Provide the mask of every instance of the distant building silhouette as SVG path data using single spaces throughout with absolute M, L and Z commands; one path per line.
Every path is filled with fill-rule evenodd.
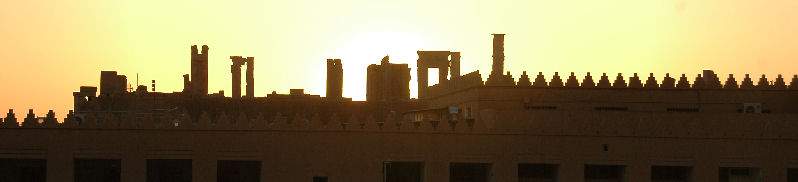
M 366 100 L 369 102 L 383 102 L 388 103 L 409 102 L 410 98 L 409 90 L 410 74 L 410 69 L 407 64 L 395 64 L 389 62 L 389 56 L 385 56 L 381 61 L 381 65 L 373 64 L 369 65 L 367 69 L 367 85 Z
M 208 54 L 209 47 L 203 44 L 201 52 L 199 52 L 196 45 L 192 45 L 191 48 L 191 80 L 184 80 L 185 83 L 190 83 L 186 85 L 188 85 L 190 89 L 186 90 L 184 87 L 184 92 L 196 93 L 197 94 L 204 95 L 208 93 Z
M 118 95 L 126 92 L 127 85 L 127 81 L 126 76 L 122 75 L 117 75 L 117 71 L 101 71 L 100 84 L 100 95 L 105 96 Z

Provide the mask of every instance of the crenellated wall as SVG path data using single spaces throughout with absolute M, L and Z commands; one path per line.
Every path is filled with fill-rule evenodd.
M 566 81 L 561 78 L 556 71 L 552 79 L 548 79 L 540 71 L 532 84 L 525 84 L 528 77 L 525 70 L 517 86 L 548 87 L 590 88 L 661 88 L 665 89 L 682 88 L 705 89 L 771 89 L 798 89 L 798 74 L 794 75 L 788 84 L 780 73 L 775 80 L 768 79 L 766 75 L 762 75 L 755 83 L 748 73 L 746 74 L 742 82 L 738 84 L 733 74 L 729 74 L 728 78 L 721 83 L 718 76 L 711 70 L 704 70 L 704 76 L 698 73 L 691 83 L 685 74 L 681 74 L 677 83 L 677 78 L 670 77 L 669 74 L 659 80 L 650 73 L 648 77 L 643 79 L 636 73 L 631 77 L 625 77 L 619 72 L 614 79 L 610 79 L 605 72 L 596 82 L 589 72 L 584 77 L 581 82 L 575 77 L 573 71 Z
M 677 78 L 672 78 L 669 73 L 664 77 L 658 80 L 651 72 L 647 78 L 642 78 L 636 73 L 631 77 L 625 77 L 619 72 L 613 80 L 604 72 L 596 81 L 589 71 L 583 78 L 577 78 L 572 71 L 567 78 L 560 76 L 557 71 L 551 78 L 547 78 L 541 71 L 534 78 L 530 78 L 525 70 L 518 80 L 517 84 L 511 85 L 487 85 L 483 83 L 478 71 L 467 74 L 460 78 L 442 81 L 441 83 L 428 87 L 429 96 L 421 100 L 427 100 L 461 91 L 468 88 L 484 86 L 493 87 L 502 87 L 513 86 L 517 88 L 594 88 L 617 89 L 676 89 L 674 90 L 695 89 L 752 90 L 798 90 L 798 75 L 794 75 L 792 79 L 788 82 L 779 74 L 775 80 L 768 79 L 764 74 L 755 83 L 748 73 L 739 84 L 731 73 L 726 80 L 722 82 L 712 70 L 704 70 L 704 75 L 712 75 L 710 76 L 703 76 L 699 73 L 692 81 L 684 74 Z
M 53 129 L 74 130 L 147 130 L 226 131 L 230 130 L 249 131 L 343 131 L 358 131 L 413 132 L 474 133 L 554 135 L 596 136 L 674 137 L 685 138 L 719 138 L 798 139 L 798 114 L 792 113 L 772 114 L 722 113 L 697 113 L 639 112 L 596 112 L 574 111 L 491 109 L 483 106 L 480 116 L 468 117 L 463 113 L 456 116 L 449 115 L 445 109 L 435 110 L 413 111 L 404 116 L 377 118 L 373 115 L 341 115 L 334 113 L 328 117 L 323 117 L 318 114 L 297 114 L 286 116 L 279 112 L 268 118 L 261 114 L 254 118 L 249 118 L 244 114 L 222 114 L 216 118 L 211 118 L 206 113 L 196 120 L 189 118 L 187 114 L 176 116 L 167 115 L 155 120 L 150 117 L 138 120 L 131 113 L 121 117 L 116 117 L 111 114 L 99 116 L 92 114 L 87 115 L 83 121 L 78 121 L 71 114 L 62 122 L 58 122 L 51 110 L 46 117 L 37 118 L 31 109 L 20 124 L 12 110 L 3 119 L 0 129 L 36 129 L 49 130 Z
M 412 122 L 409 118 L 404 118 L 400 115 L 388 115 L 383 118 L 375 114 L 361 115 L 354 113 L 348 115 L 344 113 L 295 113 L 291 115 L 285 115 L 279 112 L 271 113 L 259 113 L 254 117 L 249 117 L 244 113 L 232 114 L 222 113 L 215 117 L 203 112 L 199 118 L 191 118 L 189 112 L 184 112 L 178 115 L 164 114 L 157 117 L 147 116 L 137 116 L 131 112 L 120 114 L 107 112 L 100 114 L 92 112 L 79 119 L 71 111 L 62 123 L 58 121 L 52 110 L 44 117 L 36 117 L 31 108 L 22 123 L 17 122 L 16 113 L 10 110 L 0 124 L 0 128 L 55 129 L 97 129 L 120 130 L 136 129 L 143 130 L 322 130 L 343 131 L 347 130 L 356 131 L 433 131 L 438 129 L 436 128 Z M 448 131 L 442 129 L 439 131 Z

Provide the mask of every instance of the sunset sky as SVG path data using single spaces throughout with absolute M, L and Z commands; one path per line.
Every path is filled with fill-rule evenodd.
M 0 1 L 0 107 L 4 118 L 5 108 L 13 108 L 21 119 L 30 107 L 40 116 L 53 108 L 60 118 L 72 107 L 72 93 L 80 86 L 98 86 L 101 70 L 115 70 L 127 76 L 130 84 L 135 85 L 137 72 L 141 84 L 149 85 L 150 80 L 157 80 L 157 91 L 169 92 L 182 90 L 182 75 L 190 72 L 189 46 L 196 44 L 210 46 L 209 91 L 225 90 L 230 97 L 230 56 L 255 57 L 256 96 L 261 97 L 271 92 L 286 93 L 292 88 L 304 88 L 308 94 L 325 95 L 325 59 L 330 58 L 342 59 L 344 74 L 344 97 L 365 101 L 367 67 L 389 54 L 393 63 L 409 63 L 411 70 L 411 96 L 416 97 L 416 50 L 448 50 L 462 52 L 462 74 L 479 69 L 485 80 L 491 68 L 491 33 L 505 33 L 505 69 L 518 78 L 523 70 L 533 76 L 542 71 L 549 80 L 555 71 L 564 76 L 574 71 L 580 79 L 587 73 L 630 76 L 636 72 L 646 77 L 651 71 L 660 79 L 666 73 L 676 74 L 687 73 L 691 80 L 703 69 L 713 69 L 724 81 L 730 72 L 741 82 L 746 72 L 757 78 L 763 73 L 773 80 L 780 73 L 789 80 L 798 70 L 798 0 L 753 1 L 749 0 L 545 0 L 492 1 L 456 0 L 447 1 L 427 0 L 384 1 L 378 0 L 207 1 L 183 0 L 139 0 L 135 1 L 83 0 L 13 1 Z

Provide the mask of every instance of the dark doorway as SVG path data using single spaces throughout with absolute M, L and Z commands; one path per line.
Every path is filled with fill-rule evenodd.
M 798 182 L 798 168 L 788 168 L 787 173 L 787 181 L 790 182 Z
M 0 181 L 7 182 L 46 182 L 46 159 L 0 159 Z
M 424 174 L 424 164 L 421 162 L 383 162 L 383 182 L 422 182 Z
M 121 159 L 74 159 L 74 182 L 119 182 L 121 179 Z
M 518 164 L 518 182 L 556 182 L 558 174 L 558 165 L 554 164 Z
M 759 168 L 741 167 L 720 167 L 719 170 L 719 182 L 756 182 L 761 181 L 761 174 Z
M 651 166 L 651 178 L 652 182 L 686 182 L 690 181 L 691 176 L 692 172 L 692 168 L 685 166 Z
M 261 161 L 231 160 L 219 160 L 217 163 L 217 182 L 260 182 L 261 172 Z
M 188 182 L 192 181 L 192 160 L 188 159 L 147 159 L 147 182 Z
M 492 165 L 488 163 L 450 163 L 450 182 L 490 182 L 492 179 Z
M 584 174 L 585 182 L 621 182 L 625 181 L 625 166 L 619 165 L 585 165 Z

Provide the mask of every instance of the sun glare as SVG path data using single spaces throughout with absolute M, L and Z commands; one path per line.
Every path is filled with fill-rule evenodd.
M 415 63 L 417 59 L 416 51 L 426 44 L 423 37 L 405 32 L 400 31 L 380 30 L 363 30 L 364 34 L 356 34 L 348 39 L 338 51 L 335 57 L 342 59 L 344 70 L 344 88 L 343 93 L 344 97 L 351 97 L 355 100 L 365 100 L 366 83 L 365 72 L 369 64 L 379 64 L 381 59 L 385 56 L 390 56 L 390 63 L 406 63 L 410 65 L 411 69 L 415 67 Z M 416 92 L 411 85 L 411 96 Z M 415 78 L 411 77 L 411 83 L 415 83 Z

